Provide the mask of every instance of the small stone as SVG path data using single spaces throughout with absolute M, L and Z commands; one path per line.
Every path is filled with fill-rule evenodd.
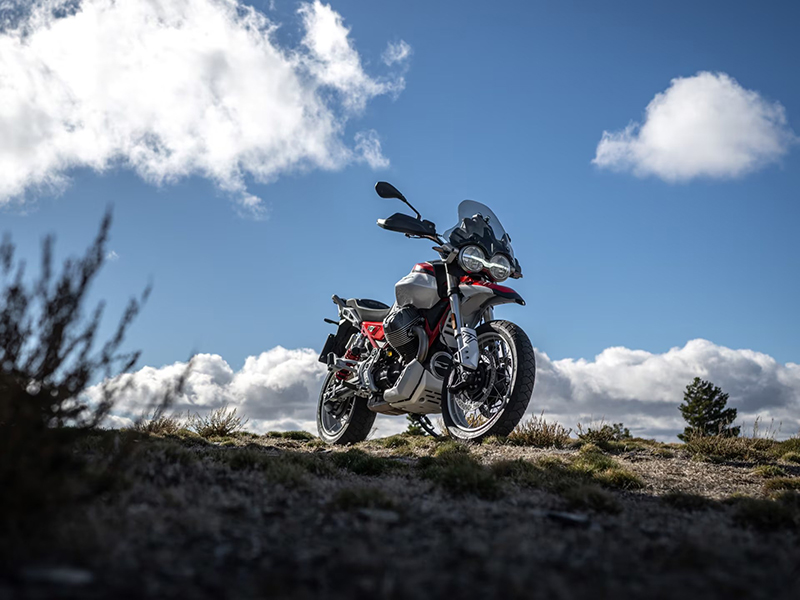
M 94 576 L 90 571 L 82 569 L 70 567 L 56 567 L 52 568 L 33 568 L 25 569 L 22 573 L 24 579 L 31 582 L 71 586 L 80 586 L 89 584 L 94 581 Z
M 586 526 L 590 524 L 590 520 L 588 516 L 584 514 L 572 513 L 557 511 L 548 511 L 546 516 L 551 519 L 567 525 L 575 525 Z
M 363 508 L 358 511 L 358 514 L 369 519 L 386 523 L 394 523 L 400 520 L 399 514 L 393 511 L 380 509 Z

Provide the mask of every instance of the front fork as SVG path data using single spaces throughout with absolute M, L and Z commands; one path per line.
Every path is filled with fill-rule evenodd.
M 448 274 L 448 292 L 451 311 L 454 322 L 454 333 L 456 341 L 457 350 L 456 355 L 456 363 L 469 372 L 473 372 L 478 368 L 479 352 L 476 330 L 464 324 L 461 313 L 461 296 L 459 292 L 457 279 Z

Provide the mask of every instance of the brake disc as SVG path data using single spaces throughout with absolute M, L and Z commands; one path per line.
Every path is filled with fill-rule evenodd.
M 490 355 L 481 355 L 478 370 L 478 381 L 475 385 L 455 394 L 455 400 L 460 409 L 466 413 L 474 411 L 478 409 L 486 403 L 495 384 L 497 371 L 494 357 Z

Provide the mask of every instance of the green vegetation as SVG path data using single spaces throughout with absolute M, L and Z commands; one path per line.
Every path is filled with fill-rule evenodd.
M 684 419 L 688 424 L 683 433 L 678 435 L 679 439 L 687 443 L 695 438 L 707 436 L 728 437 L 734 437 L 740 435 L 740 428 L 731 426 L 737 416 L 737 410 L 733 408 L 726 408 L 729 396 L 711 382 L 695 377 L 692 383 L 687 386 L 684 395 L 684 400 L 679 409 Z
M 776 499 L 766 499 L 746 497 L 735 497 L 730 499 L 726 502 L 733 506 L 733 520 L 742 525 L 750 526 L 761 529 L 780 529 L 793 528 L 800 524 L 800 505 L 797 500 L 797 493 L 783 494 Z
M 786 475 L 786 472 L 780 467 L 776 465 L 768 464 L 766 465 L 760 465 L 753 469 L 753 474 L 764 478 L 768 478 L 781 477 Z
M 383 475 L 394 469 L 401 467 L 400 464 L 390 459 L 378 457 L 358 449 L 352 448 L 344 452 L 336 452 L 330 455 L 331 461 L 338 467 L 349 471 L 357 475 L 372 476 L 378 476 Z
M 787 452 L 781 456 L 781 460 L 788 462 L 795 463 L 800 463 L 800 452 L 789 451 L 791 452 Z
M 577 423 L 578 437 L 581 441 L 595 444 L 602 447 L 605 444 L 612 442 L 623 442 L 632 439 L 629 429 L 624 427 L 623 423 L 619 423 L 607 424 L 602 421 L 598 424 L 590 424 L 585 427 L 581 423 Z
M 553 447 L 558 448 L 566 447 L 570 442 L 570 436 L 571 430 L 565 428 L 557 422 L 549 423 L 544 419 L 543 414 L 538 416 L 532 416 L 521 422 L 517 426 L 506 439 L 509 444 L 545 448 Z M 495 438 L 494 442 L 500 442 L 500 438 Z
M 776 444 L 772 439 L 757 437 L 733 437 L 725 435 L 693 435 L 685 442 L 685 449 L 692 455 L 700 459 L 714 461 L 738 460 L 743 461 L 763 462 L 769 459 L 770 452 Z
M 432 481 L 437 485 L 453 495 L 474 495 L 487 500 L 495 499 L 501 496 L 502 492 L 499 480 L 494 473 L 471 456 L 462 444 L 456 444 L 445 448 L 440 447 L 435 457 L 422 457 L 418 462 L 418 468 L 422 477 Z
M 764 484 L 764 489 L 769 492 L 773 492 L 783 490 L 800 490 L 800 477 L 776 477 L 766 481 Z

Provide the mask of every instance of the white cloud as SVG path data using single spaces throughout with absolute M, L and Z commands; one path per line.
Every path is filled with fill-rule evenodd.
M 114 250 L 110 250 L 107 254 L 105 258 L 109 261 L 113 262 L 119 260 L 119 255 Z
M 173 406 L 174 412 L 186 415 L 187 411 L 204 413 L 227 404 L 251 419 L 247 429 L 261 433 L 275 429 L 300 429 L 315 430 L 316 400 L 326 369 L 318 360 L 318 352 L 310 349 L 288 350 L 280 346 L 256 356 L 247 357 L 243 368 L 235 372 L 220 355 L 200 354 L 194 357 L 192 367 L 182 393 Z M 122 376 L 119 383 L 123 385 L 133 384 L 123 392 L 113 412 L 114 416 L 123 419 L 135 419 L 150 410 L 155 400 L 184 373 L 187 364 L 180 362 L 160 368 L 145 367 L 134 373 Z M 87 391 L 89 398 L 99 398 L 101 383 Z
M 535 414 L 541 411 L 569 426 L 592 418 L 625 423 L 634 433 L 670 440 L 686 426 L 677 408 L 682 400 L 685 387 L 696 376 L 712 381 L 730 395 L 729 405 L 737 408 L 739 421 L 752 424 L 757 416 L 767 423 L 774 419 L 776 427 L 781 422 L 784 435 L 800 432 L 800 365 L 791 363 L 781 364 L 768 355 L 750 350 L 735 350 L 697 338 L 678 348 L 659 354 L 619 347 L 607 348 L 592 361 L 570 359 L 552 360 L 544 353 L 537 353 L 537 382 L 530 411 Z
M 634 434 L 674 441 L 674 436 L 683 430 L 684 424 L 677 407 L 681 403 L 685 386 L 696 376 L 711 380 L 730 395 L 729 405 L 738 409 L 739 422 L 752 423 L 759 416 L 767 425 L 773 418 L 785 436 L 800 432 L 800 364 L 780 364 L 768 355 L 750 350 L 734 350 L 698 338 L 661 354 L 619 347 L 607 348 L 592 361 L 571 359 L 551 360 L 545 353 L 537 352 L 537 379 L 529 414 L 544 412 L 547 419 L 554 419 L 569 427 L 591 419 L 625 423 Z M 174 409 L 181 412 L 188 410 L 203 412 L 228 404 L 252 419 L 247 428 L 256 431 L 303 429 L 316 433 L 315 416 L 316 403 L 325 368 L 317 359 L 317 352 L 310 349 L 289 350 L 278 346 L 258 356 L 249 356 L 241 370 L 235 371 L 218 355 L 197 355 L 184 392 Z M 184 362 L 159 368 L 146 367 L 124 378 L 136 384 L 123 395 L 113 414 L 119 419 L 134 419 L 148 409 L 164 387 L 178 378 L 185 368 Z M 378 417 L 376 435 L 386 435 L 404 430 L 407 424 L 403 418 Z M 89 395 L 96 395 L 100 388 L 94 387 Z
M 71 169 L 81 167 L 102 171 L 117 167 L 130 168 L 150 183 L 162 184 L 190 176 L 206 177 L 236 198 L 239 211 L 261 219 L 267 214 L 261 200 L 246 191 L 246 177 L 266 184 L 285 172 L 317 168 L 334 170 L 365 157 L 363 150 L 351 148 L 342 140 L 346 123 L 361 112 L 369 100 L 381 94 L 397 94 L 405 86 L 401 73 L 375 79 L 366 73 L 339 14 L 318 0 L 299 5 L 299 23 L 304 34 L 297 48 L 279 46 L 274 33 L 278 26 L 257 10 L 235 0 L 81 0 L 75 9 L 73 0 L 34 0 L 19 19 L 0 21 L 0 181 L 0 205 L 34 192 L 62 190 Z
M 380 140 L 375 130 L 369 130 L 356 133 L 355 139 L 355 151 L 361 158 L 365 162 L 373 169 L 379 169 L 388 167 L 390 163 L 388 159 L 383 156 Z
M 385 64 L 391 66 L 397 63 L 406 61 L 410 56 L 412 52 L 411 46 L 401 39 L 398 43 L 390 42 L 382 55 L 382 59 Z
M 598 166 L 620 171 L 630 171 L 639 176 L 654 175 L 670 182 L 685 181 L 696 177 L 729 178 L 743 175 L 779 160 L 798 139 L 788 126 L 784 107 L 780 103 L 768 101 L 757 92 L 743 88 L 736 80 L 724 73 L 699 72 L 696 76 L 672 79 L 669 89 L 656 95 L 646 108 L 644 124 L 632 123 L 622 131 L 604 132 L 592 162 Z

